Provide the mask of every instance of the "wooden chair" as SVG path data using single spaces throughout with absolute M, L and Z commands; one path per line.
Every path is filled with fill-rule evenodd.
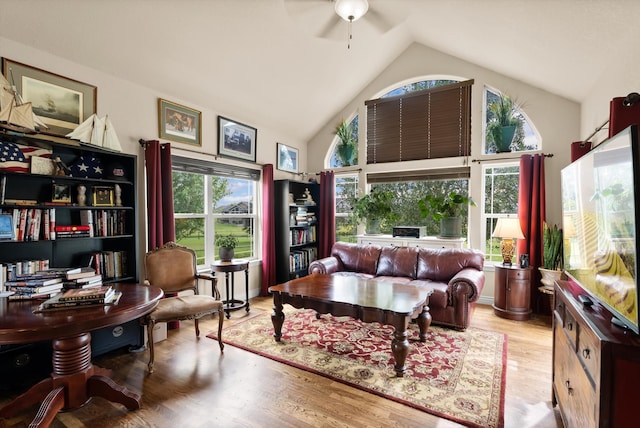
M 154 357 L 153 330 L 156 323 L 183 320 L 194 320 L 196 336 L 199 337 L 199 330 L 198 319 L 206 315 L 217 313 L 219 318 L 218 331 L 218 340 L 221 352 L 223 352 L 222 331 L 224 317 L 223 306 L 217 286 L 216 278 L 210 275 L 199 275 L 196 270 L 196 256 L 194 251 L 173 242 L 170 242 L 145 254 L 146 283 L 162 289 L 166 295 L 175 295 L 175 297 L 166 297 L 161 299 L 157 307 L 150 313 L 144 317 L 142 321 L 147 327 L 150 356 L 148 367 L 149 373 L 153 373 Z M 198 294 L 197 279 L 211 280 L 215 297 Z M 175 294 L 191 290 L 192 294 Z

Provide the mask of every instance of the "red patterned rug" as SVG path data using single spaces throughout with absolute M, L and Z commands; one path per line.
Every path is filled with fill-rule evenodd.
M 417 325 L 410 323 L 409 332 L 410 349 L 406 360 L 407 370 L 403 378 L 396 377 L 390 344 L 394 328 L 376 323 L 363 323 L 348 317 L 335 317 L 325 314 L 318 321 L 313 310 L 298 310 L 285 306 L 285 320 L 282 330 L 282 340 L 279 344 L 273 338 L 273 327 L 269 313 L 264 312 L 246 320 L 234 322 L 223 329 L 223 342 L 289 365 L 321 375 L 444 418 L 472 427 L 502 427 L 504 423 L 504 398 L 506 371 L 507 341 L 505 335 L 478 329 L 470 328 L 463 332 L 432 326 L 426 343 L 419 342 Z M 217 338 L 213 332 L 206 337 Z

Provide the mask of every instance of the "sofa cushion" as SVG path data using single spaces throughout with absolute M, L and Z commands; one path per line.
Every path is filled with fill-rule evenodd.
M 418 247 L 406 247 L 386 246 L 382 248 L 379 259 L 377 269 L 376 276 L 405 277 L 416 278 L 416 268 L 418 251 Z
M 418 257 L 416 279 L 428 279 L 447 282 L 463 269 L 469 267 L 482 271 L 484 260 L 484 256 L 479 250 L 471 249 L 442 249 L 420 248 L 418 253 Z
M 432 294 L 429 298 L 429 307 L 439 307 L 444 308 L 451 304 L 451 302 L 448 283 L 438 281 L 426 280 L 414 280 L 410 282 L 409 281 L 408 285 L 419 287 L 424 287 L 424 288 L 433 290 Z
M 371 245 L 358 247 L 358 244 L 337 242 L 333 245 L 331 255 L 339 259 L 344 266 L 343 270 L 362 273 L 376 276 L 378 261 L 381 251 L 381 247 L 376 245 Z

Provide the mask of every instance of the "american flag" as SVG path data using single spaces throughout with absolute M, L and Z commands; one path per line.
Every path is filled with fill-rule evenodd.
M 71 171 L 71 175 L 74 177 L 95 178 L 102 178 L 103 174 L 103 170 L 102 165 L 100 159 L 93 155 L 83 155 L 70 167 Z
M 44 148 L 21 145 L 9 142 L 0 141 L 0 171 L 23 172 L 29 172 L 29 158 L 34 156 L 38 157 L 51 158 L 51 152 L 52 151 Z

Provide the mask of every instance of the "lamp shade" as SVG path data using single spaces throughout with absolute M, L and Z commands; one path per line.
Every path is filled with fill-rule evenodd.
M 499 218 L 498 220 L 492 236 L 501 238 L 524 239 L 523 233 L 521 229 L 519 219 L 515 218 Z
M 369 6 L 367 0 L 337 0 L 335 3 L 335 11 L 340 17 L 346 21 L 356 21 L 362 17 L 368 10 Z

